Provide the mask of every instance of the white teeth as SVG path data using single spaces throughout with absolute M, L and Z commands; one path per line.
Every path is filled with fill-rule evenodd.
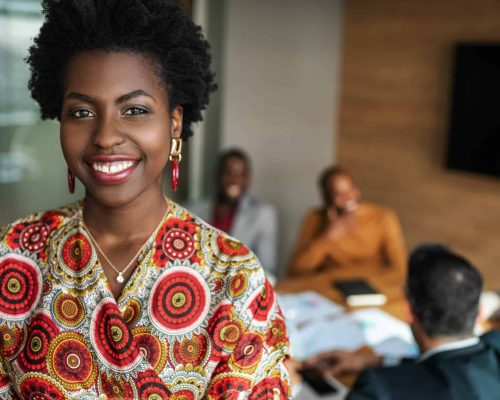
M 120 172 L 132 166 L 135 163 L 132 161 L 115 161 L 117 162 L 102 163 L 94 162 L 91 167 L 97 171 L 102 172 L 108 174 L 115 174 Z

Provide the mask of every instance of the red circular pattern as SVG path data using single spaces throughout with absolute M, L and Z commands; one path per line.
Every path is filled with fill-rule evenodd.
M 25 257 L 14 254 L 0 258 L 0 317 L 10 321 L 16 321 L 25 319 L 36 306 L 40 298 L 42 289 L 42 278 L 41 273 L 37 265 L 31 260 Z
M 128 371 L 136 367 L 142 360 L 141 352 L 135 344 L 131 333 L 128 326 L 124 321 L 115 302 L 108 298 L 106 298 L 101 301 L 93 312 L 90 333 L 92 343 L 97 355 L 102 362 L 112 370 L 124 372 Z
M 248 276 L 244 273 L 239 273 L 234 276 L 230 278 L 228 287 L 229 295 L 233 298 L 238 298 L 242 296 L 248 289 Z
M 126 322 L 129 327 L 135 325 L 138 320 L 140 316 L 141 310 L 141 305 L 139 301 L 135 299 L 131 299 L 127 305 L 125 310 L 123 314 L 125 322 Z
M 130 382 L 123 380 L 119 380 L 112 375 L 108 375 L 105 373 L 103 373 L 100 378 L 100 390 L 108 399 L 119 400 L 127 400 L 132 399 L 137 397 Z
M 20 394 L 23 399 L 36 400 L 63 400 L 68 398 L 68 397 L 62 388 L 54 381 L 47 377 L 37 374 L 29 375 L 20 383 Z
M 217 310 L 212 318 L 211 318 L 207 329 L 212 339 L 213 354 L 212 358 L 217 358 L 224 350 L 229 352 L 233 350 L 235 347 L 244 330 L 244 326 L 241 320 L 234 318 L 232 313 L 233 307 L 231 304 L 222 304 Z
M 25 335 L 24 329 L 14 326 L 13 328 L 9 328 L 7 324 L 2 324 L 0 327 L 0 341 L 1 345 L 0 349 L 2 357 L 10 358 L 15 356 L 19 351 L 24 341 Z
M 196 400 L 196 398 L 193 392 L 187 389 L 183 389 L 175 391 L 171 397 L 169 397 L 169 400 Z
M 75 327 L 79 325 L 83 320 L 85 315 L 84 308 L 81 299 L 70 294 L 59 293 L 55 298 L 54 302 L 52 306 L 52 313 L 57 321 L 63 325 L 71 327 Z
M 51 342 L 54 337 L 59 334 L 59 330 L 56 324 L 46 312 L 40 312 L 34 316 L 28 328 L 27 340 L 25 345 L 19 355 L 19 362 L 20 366 L 25 372 L 29 371 L 46 372 L 46 361 L 48 349 Z
M 175 342 L 173 346 L 172 357 L 172 361 L 174 365 L 179 364 L 197 366 L 202 365 L 207 358 L 208 352 L 209 340 L 205 334 L 201 334 L 199 335 L 194 335 L 190 338 L 186 338 L 180 342 Z
M 196 232 L 196 225 L 178 218 L 169 218 L 159 231 L 155 239 L 155 251 L 153 257 L 153 259 L 157 265 L 165 265 L 166 259 L 185 259 L 193 256 L 195 252 L 195 241 L 194 236 Z
M 74 271 L 78 271 L 86 267 L 90 261 L 92 257 L 92 248 L 90 243 L 87 239 L 82 233 L 78 232 L 68 237 L 62 246 L 62 257 L 64 262 L 70 269 Z
M 283 381 L 278 377 L 268 377 L 263 380 L 256 385 L 253 389 L 249 397 L 249 400 L 284 400 L 288 399 L 288 391 L 287 387 Z
M 137 378 L 136 383 L 138 399 L 145 400 L 158 400 L 169 399 L 171 395 L 170 391 L 162 380 L 158 376 L 155 372 L 151 370 L 147 370 L 147 371 L 140 373 Z
M 275 305 L 275 294 L 268 280 L 266 279 L 264 288 L 260 291 L 250 298 L 250 304 L 248 308 L 248 312 L 252 318 L 254 322 L 258 324 L 263 325 L 267 324 L 270 313 L 273 309 Z
M 271 328 L 267 331 L 267 341 L 269 345 L 274 347 L 283 344 L 287 344 L 288 340 L 287 336 L 287 332 L 285 322 L 281 319 L 275 318 L 272 322 Z
M 137 346 L 144 355 L 146 359 L 154 370 L 159 374 L 164 369 L 167 359 L 167 341 L 160 341 L 157 337 L 153 336 L 149 330 L 143 327 L 138 327 L 132 331 Z
M 195 242 L 191 235 L 185 231 L 180 229 L 172 229 L 167 232 L 163 241 L 163 248 L 168 257 L 172 259 L 178 259 L 182 260 L 190 257 L 194 254 L 195 250 Z
M 25 227 L 20 234 L 19 242 L 22 249 L 35 253 L 41 252 L 45 245 L 46 240 L 50 232 L 50 228 L 45 224 L 41 222 L 31 224 Z
M 239 242 L 231 239 L 228 237 L 221 235 L 217 237 L 217 245 L 220 251 L 225 254 L 232 257 L 237 256 L 241 256 L 249 254 L 249 249 Z
M 263 339 L 261 335 L 252 332 L 248 332 L 243 335 L 232 353 L 232 364 L 243 370 L 251 369 L 257 365 L 261 358 L 263 349 Z
M 57 377 L 57 379 L 66 389 L 75 390 L 79 388 L 89 388 L 94 384 L 97 374 L 97 367 L 94 362 L 91 353 L 88 351 L 88 347 L 81 334 L 73 332 L 64 332 L 55 338 L 50 345 L 48 351 L 47 364 L 48 370 L 51 376 Z
M 183 268 L 170 268 L 157 280 L 153 287 L 149 301 L 149 310 L 152 323 L 162 332 L 168 334 L 183 334 L 191 331 L 201 324 L 205 318 L 209 310 L 210 300 L 210 293 L 207 285 L 205 281 L 197 272 Z
M 251 388 L 251 383 L 250 379 L 234 376 L 229 374 L 227 375 L 221 375 L 215 379 L 217 380 L 212 384 L 208 395 L 215 399 L 237 400 L 241 398 L 241 394 L 247 390 Z
M 40 221 L 47 225 L 50 229 L 54 229 L 58 227 L 58 226 L 64 219 L 64 214 L 59 211 L 52 210 L 44 213 L 41 218 Z

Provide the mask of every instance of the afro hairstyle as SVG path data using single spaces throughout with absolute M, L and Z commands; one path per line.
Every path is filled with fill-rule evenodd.
M 170 110 L 180 105 L 183 109 L 183 119 L 182 138 L 186 139 L 192 135 L 191 123 L 202 120 L 201 111 L 207 107 L 210 92 L 216 89 L 213 72 L 209 69 L 211 60 L 209 45 L 201 33 L 201 28 L 191 21 L 176 4 L 166 0 L 42 0 L 44 21 L 39 34 L 30 48 L 27 59 L 31 72 L 31 77 L 28 85 L 32 96 L 40 105 L 42 119 L 60 119 L 64 86 L 65 72 L 71 58 L 85 51 L 115 51 L 136 52 L 150 57 L 158 67 L 157 73 L 167 90 Z

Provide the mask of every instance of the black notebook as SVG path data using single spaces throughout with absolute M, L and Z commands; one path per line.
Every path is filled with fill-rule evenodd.
M 381 293 L 372 286 L 366 281 L 362 279 L 352 279 L 348 280 L 334 280 L 332 283 L 334 287 L 342 292 L 346 299 L 347 304 L 350 306 L 379 306 L 385 304 L 387 300 L 385 295 Z

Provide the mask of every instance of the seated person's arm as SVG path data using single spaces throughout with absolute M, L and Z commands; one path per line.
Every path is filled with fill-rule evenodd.
M 322 231 L 320 214 L 316 211 L 311 211 L 306 217 L 302 225 L 288 269 L 289 275 L 296 275 L 302 273 L 313 271 L 320 268 L 329 254 L 329 241 Z
M 382 366 L 383 362 L 383 358 L 375 354 L 371 348 L 363 347 L 353 352 L 338 350 L 324 352 L 312 357 L 305 362 L 305 367 L 316 368 L 329 375 L 336 376 L 348 373 L 359 373 L 366 369 Z
M 385 221 L 384 236 L 383 249 L 384 255 L 389 266 L 389 267 L 394 268 L 400 271 L 406 271 L 407 253 L 406 245 L 400 223 L 398 218 L 394 212 L 390 211 L 387 215 Z

